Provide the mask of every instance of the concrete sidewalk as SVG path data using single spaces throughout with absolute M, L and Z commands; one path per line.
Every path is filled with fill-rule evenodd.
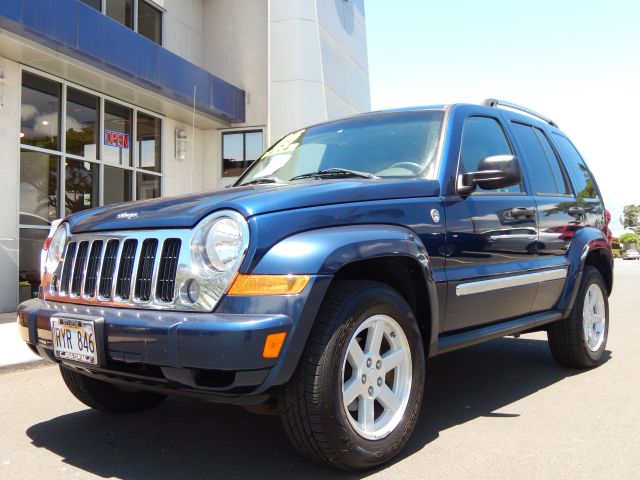
M 0 371 L 29 366 L 41 362 L 45 362 L 42 358 L 36 355 L 31 351 L 20 337 L 17 329 L 15 313 L 2 313 L 0 316 Z

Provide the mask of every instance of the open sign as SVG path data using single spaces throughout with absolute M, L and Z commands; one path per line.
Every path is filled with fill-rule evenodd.
M 129 135 L 124 133 L 108 130 L 104 130 L 104 144 L 110 146 L 128 149 L 129 147 Z

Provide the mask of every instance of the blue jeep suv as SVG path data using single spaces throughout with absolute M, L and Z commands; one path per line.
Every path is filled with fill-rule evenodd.
M 376 112 L 304 128 L 280 138 L 230 189 L 103 207 L 71 215 L 53 228 L 44 248 L 42 281 L 38 298 L 20 304 L 17 315 L 22 337 L 34 351 L 58 364 L 65 384 L 80 401 L 103 412 L 126 413 L 153 407 L 171 393 L 279 413 L 293 445 L 307 457 L 346 470 L 370 469 L 393 458 L 404 446 L 415 426 L 423 398 L 426 360 L 436 355 L 499 337 L 546 330 L 552 355 L 563 366 L 591 369 L 603 361 L 609 326 L 608 299 L 612 289 L 613 260 L 608 237 L 609 218 L 593 175 L 570 140 L 549 119 L 523 107 L 489 99 L 481 105 L 461 104 Z

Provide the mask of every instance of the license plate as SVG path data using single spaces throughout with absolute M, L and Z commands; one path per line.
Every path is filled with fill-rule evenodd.
M 51 326 L 54 355 L 57 358 L 96 365 L 98 361 L 96 334 L 95 323 L 91 320 L 84 320 L 68 318 L 51 317 Z

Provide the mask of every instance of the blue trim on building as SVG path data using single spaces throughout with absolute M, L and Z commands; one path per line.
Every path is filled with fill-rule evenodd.
M 77 0 L 0 0 L 0 27 L 73 58 L 190 107 L 193 105 L 193 91 L 196 86 L 195 105 L 198 111 L 233 123 L 240 123 L 245 121 L 245 92 L 171 52 Z

